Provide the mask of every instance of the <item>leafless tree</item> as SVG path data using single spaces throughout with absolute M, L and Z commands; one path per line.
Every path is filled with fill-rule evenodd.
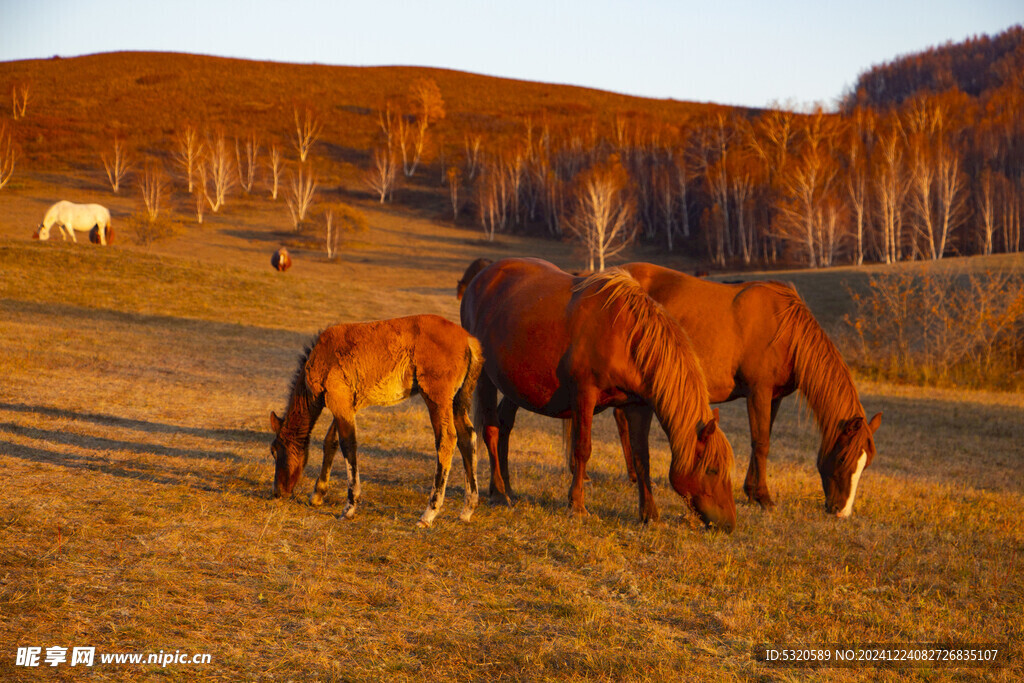
M 203 182 L 203 190 L 212 211 L 216 213 L 224 205 L 226 198 L 234 184 L 234 175 L 232 167 L 232 159 L 223 134 L 218 134 L 214 139 L 207 142 L 208 153 L 205 160 L 205 173 L 207 182 Z M 209 193 L 212 185 L 212 197 Z
M 607 260 L 624 250 L 632 241 L 636 233 L 636 227 L 633 220 L 634 204 L 627 187 L 628 177 L 622 166 L 613 161 L 590 169 L 577 179 L 572 214 L 566 221 L 567 226 L 580 240 L 587 252 L 588 260 L 587 267 L 591 270 L 604 270 Z
M 146 163 L 141 182 L 141 192 L 147 216 L 151 223 L 157 220 L 166 193 L 167 185 L 163 171 L 155 162 Z
M 0 124 L 0 189 L 7 185 L 13 175 L 14 170 L 17 157 L 17 150 L 14 144 L 11 133 L 7 128 L 6 123 Z
M 29 100 L 30 90 L 28 83 L 17 83 L 12 86 L 12 97 L 13 119 L 16 121 L 25 117 L 26 108 Z
M 373 163 L 366 173 L 365 180 L 366 184 L 378 195 L 381 204 L 390 198 L 393 191 L 397 173 L 397 160 L 393 151 L 383 148 L 376 148 L 373 154 Z
M 427 129 L 431 124 L 445 117 L 445 106 L 439 87 L 433 79 L 421 79 L 416 79 L 411 88 L 411 98 L 416 117 L 417 135 L 414 143 L 414 155 L 411 163 L 406 166 L 405 170 L 406 176 L 412 176 L 421 160 L 425 143 Z
M 887 263 L 894 263 L 901 259 L 903 215 L 903 205 L 908 189 L 908 182 L 903 160 L 903 134 L 897 122 L 891 122 L 880 135 L 875 149 L 872 182 L 877 210 L 881 241 L 882 259 Z
M 457 166 L 449 166 L 446 172 L 446 176 L 449 190 L 449 194 L 453 212 L 453 221 L 457 221 L 460 207 L 459 194 L 461 179 L 461 172 Z
M 270 152 L 271 192 L 272 199 L 276 200 L 278 196 L 280 179 L 281 173 L 283 169 L 283 162 L 281 150 L 277 145 L 271 145 Z
M 202 162 L 204 150 L 198 131 L 195 126 L 188 123 L 178 135 L 176 142 L 175 159 L 184 169 L 190 194 L 194 192 L 195 177 Z
M 318 119 L 316 114 L 310 106 L 306 106 L 301 114 L 298 107 L 293 109 L 294 117 L 296 138 L 294 143 L 301 162 L 305 162 L 310 150 L 319 138 L 322 131 L 322 125 Z
M 290 181 L 287 191 L 286 200 L 296 231 L 304 220 L 313 202 L 318 185 L 316 176 L 312 169 L 308 169 L 303 165 L 299 165 L 297 171 L 291 175 Z
M 202 225 L 204 217 L 204 213 L 208 200 L 208 196 L 206 191 L 207 183 L 207 174 L 205 164 L 201 163 L 196 167 L 196 181 L 198 186 L 202 191 L 193 192 L 197 223 Z
M 246 194 L 250 194 L 254 185 L 258 164 L 260 141 L 255 132 L 250 132 L 243 142 L 235 138 L 236 166 L 239 184 Z
M 328 259 L 332 259 L 336 256 L 344 234 L 348 233 L 365 231 L 368 226 L 365 214 L 347 204 L 338 203 L 327 206 L 322 213 L 325 226 L 325 250 Z
M 465 135 L 466 163 L 466 176 L 469 181 L 473 181 L 479 169 L 479 165 L 482 141 L 482 135 L 476 133 Z
M 113 155 L 109 156 L 104 153 L 101 157 L 105 170 L 112 189 L 115 194 L 119 192 L 120 186 L 130 172 L 131 166 L 130 159 L 125 147 L 125 143 L 119 138 L 115 136 Z

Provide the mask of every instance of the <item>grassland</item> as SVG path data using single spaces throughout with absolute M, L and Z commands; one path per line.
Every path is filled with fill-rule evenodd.
M 209 652 L 209 665 L 95 665 L 92 675 L 101 680 L 177 679 L 232 680 L 675 680 L 704 679 L 825 680 L 1020 678 L 1019 658 L 1007 669 L 787 669 L 759 664 L 751 655 L 757 643 L 1021 642 L 1022 595 L 1024 398 L 1019 395 L 955 392 L 863 383 L 861 397 L 869 413 L 885 411 L 876 460 L 866 473 L 852 520 L 826 518 L 814 458 L 818 440 L 811 417 L 792 399 L 785 402 L 775 429 L 769 483 L 780 506 L 770 514 L 742 505 L 733 535 L 705 534 L 667 483 L 667 448 L 659 431 L 655 449 L 656 491 L 665 521 L 644 528 L 636 520 L 636 492 L 626 479 L 609 416 L 598 418 L 586 520 L 567 516 L 557 423 L 523 413 L 513 436 L 513 476 L 521 497 L 513 509 L 482 503 L 470 525 L 456 519 L 463 477 L 453 473 L 448 504 L 431 530 L 414 528 L 430 489 L 432 440 L 425 409 L 417 402 L 360 414 L 365 503 L 354 522 L 341 522 L 344 470 L 322 509 L 304 503 L 319 465 L 318 440 L 297 499 L 272 501 L 267 413 L 282 406 L 302 345 L 327 323 L 432 311 L 457 321 L 454 282 L 475 256 L 540 255 L 568 267 L 578 263 L 567 245 L 508 237 L 495 244 L 479 242 L 475 233 L 363 204 L 372 228 L 335 263 L 300 249 L 293 269 L 280 275 L 269 269 L 269 254 L 288 233 L 283 206 L 252 200 L 147 250 L 117 242 L 110 249 L 28 239 L 53 188 L 32 177 L 4 196 L 0 220 L 0 463 L 6 495 L 0 505 L 0 678 L 7 680 L 79 680 L 77 669 L 14 667 L 18 646 L 95 646 L 98 652 Z M 841 281 L 863 281 L 868 269 L 793 274 L 793 278 L 827 326 L 844 313 Z M 743 405 L 723 406 L 723 425 L 739 455 L 734 482 L 744 475 L 748 433 Z M 111 198 L 116 214 L 126 212 L 129 199 Z
M 653 471 L 663 522 L 645 527 L 636 522 L 636 492 L 626 479 L 610 417 L 598 417 L 586 520 L 567 516 L 558 423 L 522 413 L 513 436 L 512 472 L 520 497 L 513 509 L 482 503 L 470 525 L 456 518 L 463 480 L 456 467 L 442 514 L 429 531 L 414 527 L 430 491 L 432 438 L 425 409 L 416 401 L 360 414 L 364 502 L 355 521 L 340 522 L 344 472 L 322 509 L 304 503 L 319 466 L 318 439 L 296 500 L 272 501 L 267 414 L 282 407 L 302 346 L 330 322 L 430 312 L 458 320 L 454 284 L 472 258 L 530 254 L 579 268 L 571 245 L 507 235 L 485 243 L 470 228 L 438 222 L 445 194 L 423 172 L 394 204 L 382 208 L 360 192 L 357 176 L 377 135 L 374 108 L 424 74 L 439 80 L 450 112 L 436 132 L 456 146 L 473 126 L 502 128 L 540 111 L 610 118 L 618 110 L 671 119 L 693 106 L 419 69 L 357 70 L 138 54 L 0 64 L 0 83 L 32 82 L 29 117 L 18 122 L 19 168 L 0 198 L 0 468 L 0 680 L 80 680 L 80 669 L 15 666 L 17 647 L 95 647 L 98 653 L 210 653 L 210 665 L 100 665 L 90 672 L 97 680 L 732 680 L 1019 679 L 1024 673 L 1018 654 L 1007 669 L 788 669 L 763 665 L 752 657 L 756 644 L 1021 642 L 1024 396 L 859 383 L 866 410 L 886 414 L 852 520 L 826 518 L 814 458 L 818 443 L 812 417 L 787 399 L 776 423 L 768 481 L 779 507 L 769 514 L 741 505 L 733 535 L 705 534 L 667 483 L 668 453 L 656 429 Z M 111 207 L 116 231 L 141 204 L 135 188 L 111 195 L 98 158 L 117 132 L 143 153 L 166 158 L 182 120 L 227 127 L 229 136 L 249 127 L 286 140 L 293 102 L 316 101 L 325 117 L 325 141 L 316 149 L 328 198 L 350 201 L 366 214 L 370 226 L 331 263 L 315 250 L 296 247 L 291 271 L 272 272 L 269 257 L 281 242 L 296 242 L 283 201 L 235 193 L 224 210 L 195 225 L 178 179 L 167 210 L 181 226 L 177 236 L 141 249 L 121 234 L 111 248 L 30 240 L 31 231 L 54 200 L 101 201 Z M 876 267 L 772 274 L 794 282 L 827 329 L 834 330 L 851 305 L 844 284 L 861 289 Z M 722 406 L 723 426 L 737 452 L 736 491 L 745 471 L 748 431 L 744 405 Z M 696 264 L 640 249 L 627 256 L 688 270 Z M 956 267 L 1020 267 L 1019 258 L 961 260 Z

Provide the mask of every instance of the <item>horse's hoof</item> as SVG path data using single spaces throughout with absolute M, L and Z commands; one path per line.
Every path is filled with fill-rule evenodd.
M 575 517 L 584 518 L 589 516 L 589 513 L 583 504 L 578 506 L 573 505 L 569 509 L 569 513 L 570 517 Z
M 462 522 L 466 522 L 466 523 L 470 522 L 474 511 L 473 509 L 464 509 L 459 513 L 459 518 Z
M 432 524 L 431 522 L 422 519 L 417 522 L 417 527 L 423 529 L 430 528 Z
M 350 504 L 347 505 L 342 514 L 343 519 L 349 520 L 353 519 L 356 513 L 356 506 Z
M 310 504 L 315 507 L 318 507 L 322 505 L 324 501 L 323 495 L 318 492 L 316 492 L 310 495 Z

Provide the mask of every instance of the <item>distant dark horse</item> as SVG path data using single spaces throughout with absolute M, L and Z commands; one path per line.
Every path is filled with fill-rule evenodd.
M 732 450 L 717 423 L 717 413 L 710 409 L 704 376 L 684 330 L 641 290 L 631 276 L 618 270 L 596 274 L 587 279 L 575 278 L 549 263 L 534 259 L 508 259 L 492 264 L 471 280 L 461 303 L 462 325 L 481 342 L 486 362 L 476 390 L 477 419 L 491 458 L 492 480 L 499 494 L 506 495 L 508 437 L 518 406 L 550 417 L 573 417 L 573 481 L 568 495 L 573 511 L 585 514 L 583 482 L 591 449 L 591 423 L 595 411 L 614 406 L 642 416 L 656 414 L 670 441 L 672 456 L 669 479 L 676 492 L 688 499 L 704 521 L 731 532 L 736 520 L 731 482 Z M 638 480 L 640 517 L 644 522 L 659 517 L 651 489 L 647 450 L 638 444 L 634 452 Z M 505 396 L 500 417 L 496 406 L 498 389 Z

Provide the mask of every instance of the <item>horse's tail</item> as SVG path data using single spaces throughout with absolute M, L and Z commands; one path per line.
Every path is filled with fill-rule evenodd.
M 466 371 L 463 381 L 456 394 L 453 403 L 454 413 L 469 413 L 473 399 L 474 391 L 483 367 L 484 358 L 482 348 L 478 340 L 470 335 L 468 339 L 465 353 L 466 365 Z

